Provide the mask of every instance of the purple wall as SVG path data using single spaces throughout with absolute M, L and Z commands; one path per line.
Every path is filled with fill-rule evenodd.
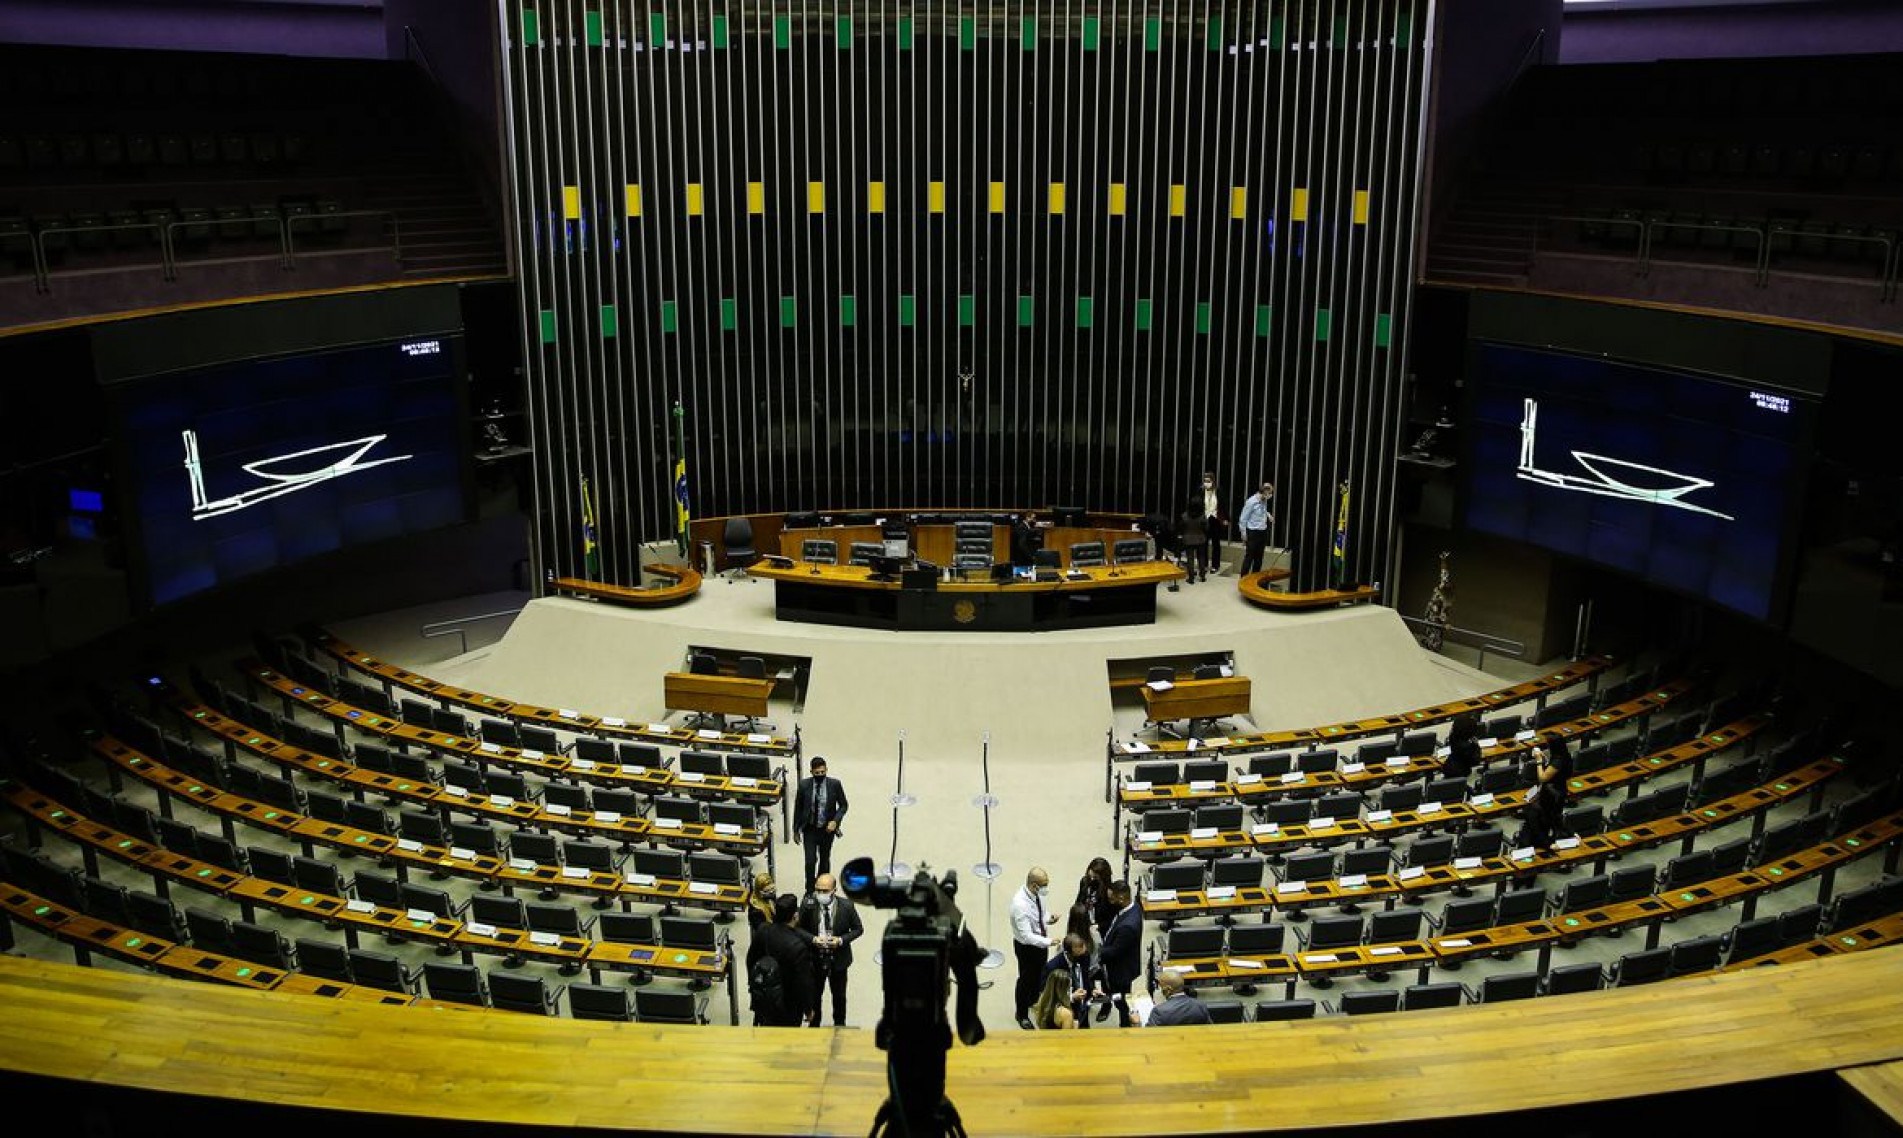
M 110 0 L 7 0 L 0 4 L 0 42 L 74 46 L 232 52 L 339 58 L 386 58 L 386 43 L 382 0 Z
M 1718 58 L 1855 54 L 1903 51 L 1903 7 L 1890 0 L 1867 2 L 1802 3 L 1785 6 L 1742 6 L 1673 11 L 1568 12 L 1564 20 L 1559 62 L 1567 64 L 1638 62 L 1678 58 Z
M 1521 65 L 1557 62 L 1564 0 L 1442 0 L 1437 7 L 1437 31 L 1424 216 L 1430 219 L 1471 151 L 1490 108 L 1518 76 Z M 1543 29 L 1540 48 L 1529 57 L 1529 48 Z

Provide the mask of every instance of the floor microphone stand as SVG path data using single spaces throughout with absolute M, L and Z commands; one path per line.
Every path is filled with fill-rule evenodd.
M 990 904 L 990 889 L 1003 870 L 1001 865 L 992 860 L 992 846 L 990 822 L 990 811 L 1000 800 L 990 791 L 988 766 L 989 736 L 988 730 L 983 737 L 981 752 L 983 792 L 973 799 L 973 805 L 982 810 L 985 846 L 984 860 L 973 867 L 973 874 L 987 881 L 988 891 L 987 918 L 987 941 L 991 938 L 994 905 Z M 994 969 L 1002 966 L 1004 957 L 1001 951 L 995 948 L 987 948 L 986 955 L 978 962 L 981 968 Z

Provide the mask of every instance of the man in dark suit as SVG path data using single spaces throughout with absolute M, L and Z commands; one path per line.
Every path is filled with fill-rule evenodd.
M 749 977 L 753 976 L 756 963 L 764 956 L 770 956 L 778 965 L 779 992 L 771 1004 L 762 1004 L 760 995 L 755 994 L 754 1021 L 755 1026 L 803 1026 L 814 1007 L 812 937 L 798 926 L 799 899 L 786 892 L 774 900 L 774 920 L 762 924 L 753 931 L 746 959 Z
M 1142 915 L 1134 902 L 1130 884 L 1124 879 L 1110 884 L 1108 895 L 1119 910 L 1107 929 L 1099 954 L 1099 961 L 1104 973 L 1105 989 L 1111 996 L 1119 1017 L 1119 1026 L 1127 1027 L 1132 1023 L 1128 1002 L 1128 991 L 1141 973 Z M 1109 1008 L 1107 1004 L 1100 1008 L 1097 1017 L 1100 1021 L 1107 1018 Z
M 830 852 L 849 805 L 841 782 L 827 777 L 827 762 L 823 756 L 814 756 L 810 763 L 810 776 L 799 783 L 796 796 L 793 832 L 794 843 L 803 845 L 805 852 L 805 890 L 813 892 L 817 874 L 830 872 Z
M 835 878 L 831 873 L 822 873 L 816 878 L 814 890 L 802 903 L 799 915 L 799 927 L 812 935 L 814 972 L 812 1026 L 820 1026 L 824 990 L 830 985 L 833 1026 L 845 1026 L 847 976 L 852 960 L 852 944 L 863 932 L 863 925 L 851 900 L 837 893 Z

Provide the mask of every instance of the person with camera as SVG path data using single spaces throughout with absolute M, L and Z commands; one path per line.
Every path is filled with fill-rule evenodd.
M 821 1026 L 822 1000 L 830 984 L 833 1027 L 845 1026 L 847 975 L 852 962 L 852 944 L 863 932 L 863 925 L 853 902 L 837 892 L 835 877 L 830 873 L 821 873 L 816 880 L 814 890 L 801 905 L 798 926 L 812 937 L 813 981 L 812 1026 Z
M 1034 867 L 1027 873 L 1025 885 L 1014 895 L 1010 904 L 1010 915 L 1018 973 L 1015 989 L 1015 1015 L 1020 1027 L 1029 1031 L 1035 1027 L 1030 1012 L 1043 980 L 1045 966 L 1053 941 L 1047 930 L 1060 919 L 1057 913 L 1048 911 L 1045 902 L 1049 889 L 1049 873 L 1042 867 Z
M 1099 960 L 1104 973 L 1104 989 L 1110 996 L 1109 1002 L 1100 1007 L 1096 1018 L 1101 1022 L 1107 1018 L 1111 1004 L 1115 1005 L 1119 1018 L 1119 1026 L 1128 1027 L 1132 1023 L 1128 1000 L 1129 989 L 1142 972 L 1142 915 L 1133 898 L 1133 891 L 1128 881 L 1120 879 L 1110 884 L 1109 897 L 1119 910 L 1110 923 L 1099 952 Z
M 830 856 L 832 847 L 848 809 L 848 803 L 841 781 L 828 777 L 828 765 L 825 757 L 815 755 L 810 762 L 810 777 L 800 781 L 797 788 L 794 815 L 793 840 L 804 847 L 805 889 L 810 893 L 814 888 L 817 874 L 831 872 Z
M 746 959 L 749 991 L 755 1026 L 803 1026 L 815 1009 L 813 937 L 798 926 L 800 901 L 791 893 L 782 893 L 774 900 L 774 919 L 753 931 Z

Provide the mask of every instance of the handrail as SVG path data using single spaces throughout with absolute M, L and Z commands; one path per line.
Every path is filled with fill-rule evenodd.
M 391 228 L 393 253 L 396 261 L 400 264 L 403 260 L 399 216 L 394 210 L 380 209 L 361 209 L 294 215 L 286 219 L 286 246 L 295 249 L 290 235 L 299 222 L 319 224 L 327 220 L 354 217 L 388 217 Z
M 1485 656 L 1488 650 L 1517 659 L 1525 659 L 1526 645 L 1522 642 L 1452 625 L 1440 625 L 1422 618 L 1398 614 L 1407 624 L 1441 628 L 1443 634 L 1456 634 L 1491 642 L 1475 645 L 1481 650 L 1476 667 L 1484 669 Z
M 515 608 L 472 616 L 455 618 L 425 624 L 420 627 L 419 634 L 422 638 L 434 638 L 454 634 L 460 638 L 460 654 L 468 653 L 465 624 L 519 614 L 524 606 L 517 605 Z
M 177 279 L 176 239 L 173 235 L 174 231 L 184 226 L 201 226 L 212 227 L 226 224 L 252 226 L 260 222 L 270 222 L 276 230 L 279 246 L 281 269 L 288 271 L 293 267 L 288 241 L 288 229 L 282 217 L 274 215 L 270 217 L 247 215 L 242 218 L 213 218 L 176 219 L 167 223 L 165 227 L 165 245 L 171 251 L 169 280 Z
M 1677 221 L 1669 219 L 1652 218 L 1646 221 L 1646 238 L 1641 259 L 1641 275 L 1649 275 L 1654 228 L 1685 229 L 1718 232 L 1735 232 L 1754 236 L 1757 241 L 1757 253 L 1754 268 L 1754 286 L 1761 288 L 1768 286 L 1768 246 L 1764 227 L 1726 223 Z
M 1772 266 L 1774 251 L 1769 239 L 1774 233 L 1770 222 L 1759 225 L 1682 221 L 1665 218 L 1639 219 L 1577 214 L 1548 214 L 1541 219 L 1546 222 L 1568 222 L 1603 225 L 1631 225 L 1639 230 L 1639 245 L 1633 256 L 1637 275 L 1649 275 L 1652 266 L 1655 228 L 1668 228 L 1736 232 L 1755 236 L 1758 250 L 1754 272 L 1754 285 L 1760 288 L 1768 287 L 1772 275 L 1781 271 Z M 1882 266 L 1878 279 L 1881 303 L 1895 303 L 1903 288 L 1903 247 L 1894 238 L 1874 235 L 1829 233 L 1811 235 L 1827 240 L 1875 244 L 1883 250 Z M 1533 256 L 1539 256 L 1542 230 L 1536 232 Z
M 168 263 L 169 247 L 165 240 L 165 235 L 156 222 L 128 222 L 124 223 L 78 226 L 47 226 L 33 232 L 32 241 L 35 262 L 36 292 L 50 293 L 50 273 L 43 239 L 49 234 L 102 233 L 127 230 L 154 230 L 161 240 L 162 265 Z M 165 279 L 174 279 L 168 274 Z

